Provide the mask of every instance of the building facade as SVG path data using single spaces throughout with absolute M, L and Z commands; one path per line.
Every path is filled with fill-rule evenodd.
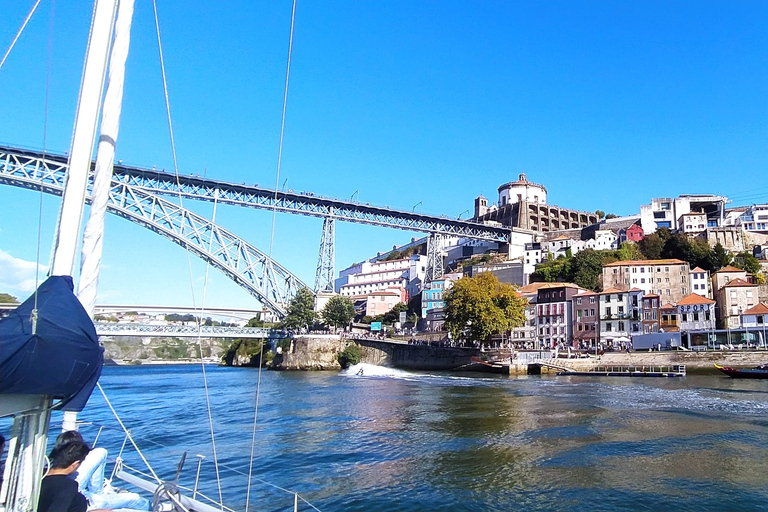
M 716 322 L 715 307 L 716 302 L 713 300 L 694 293 L 692 293 L 680 300 L 676 305 L 677 313 L 679 320 L 679 329 L 683 332 L 698 330 L 714 330 Z
M 625 291 L 635 288 L 642 290 L 644 295 L 657 294 L 663 302 L 677 302 L 690 292 L 690 267 L 687 262 L 675 259 L 666 259 L 662 260 L 646 260 L 618 261 L 604 265 L 602 276 L 604 289 L 613 288 Z

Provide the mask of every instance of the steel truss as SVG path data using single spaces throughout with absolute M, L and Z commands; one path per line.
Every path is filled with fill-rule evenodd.
M 286 336 L 283 332 L 265 328 L 243 327 L 204 326 L 171 324 L 165 325 L 154 325 L 130 323 L 102 322 L 96 322 L 95 325 L 98 336 L 115 336 L 162 337 L 189 337 L 222 338 L 257 338 L 262 339 L 281 338 Z
M 315 292 L 334 292 L 335 262 L 334 246 L 335 232 L 335 219 L 329 216 L 324 219 L 323 226 L 323 232 L 319 252 L 315 283 Z
M 425 233 L 432 233 L 499 242 L 508 242 L 510 233 L 510 228 L 489 226 L 466 220 L 450 219 L 446 217 L 426 215 L 354 202 L 320 197 L 310 193 L 300 193 L 277 191 L 256 186 L 239 185 L 192 176 L 181 176 L 177 178 L 174 174 L 156 170 L 116 164 L 114 168 L 114 179 L 131 186 L 150 190 L 158 194 L 166 194 L 241 206 L 323 218 L 331 216 L 338 220 Z M 13 162 L 12 169 L 29 169 L 45 168 L 50 174 L 63 174 L 66 169 L 66 156 L 46 154 L 36 151 L 0 146 L 0 173 L 8 172 L 8 162 Z M 50 176 L 50 180 L 61 181 L 58 177 Z
M 285 316 L 288 304 L 299 289 L 306 286 L 301 280 L 261 251 L 220 226 L 146 190 L 113 180 L 107 210 L 145 227 L 182 246 L 220 270 L 254 296 L 268 309 L 280 317 Z M 33 161 L 20 159 L 16 155 L 0 152 L 0 183 L 38 190 L 57 195 L 62 195 L 66 164 L 39 159 Z M 90 184 L 87 201 L 90 196 Z

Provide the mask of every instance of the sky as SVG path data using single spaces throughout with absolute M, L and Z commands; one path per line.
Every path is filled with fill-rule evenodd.
M 495 202 L 498 186 L 526 173 L 529 180 L 548 187 L 548 203 L 572 209 L 630 215 L 653 198 L 692 193 L 726 194 L 732 206 L 768 202 L 768 12 L 763 1 L 473 1 L 297 2 L 280 176 L 277 167 L 291 12 L 289 0 L 215 2 L 159 0 L 158 11 L 179 171 L 232 182 L 277 187 L 433 214 L 465 218 L 479 193 Z M 69 147 L 91 11 L 87 3 L 44 0 L 0 72 L 0 143 L 64 153 Z M 127 220 L 108 215 L 98 303 L 258 308 L 256 299 L 180 247 Z M 116 158 L 132 164 L 173 171 L 152 3 L 137 0 Z M 48 266 L 60 198 L 0 184 L 0 291 L 26 298 Z M 271 243 L 272 213 L 219 205 L 215 221 L 267 253 L 309 285 L 313 286 L 323 220 L 278 213 Z M 337 271 L 408 241 L 418 233 L 336 222 L 336 267 Z M 0 52 L 5 52 L 33 4 L 33 0 L 0 0 Z M 185 200 L 185 207 L 211 218 L 214 206 Z

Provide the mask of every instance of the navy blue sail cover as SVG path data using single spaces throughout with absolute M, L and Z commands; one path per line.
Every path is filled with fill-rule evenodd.
M 61 400 L 60 407 L 65 410 L 78 411 L 83 409 L 100 376 L 103 363 L 103 349 L 99 344 L 93 323 L 73 292 L 73 282 L 71 276 L 52 276 L 39 286 L 37 294 L 38 316 L 36 334 L 32 333 L 31 315 L 35 305 L 34 295 L 23 303 L 7 317 L 0 320 L 0 394 L 38 394 L 49 395 Z

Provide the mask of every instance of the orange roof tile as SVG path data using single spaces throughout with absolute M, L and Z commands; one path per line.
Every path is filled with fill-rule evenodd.
M 651 266 L 658 265 L 685 264 L 686 262 L 682 260 L 676 259 L 661 259 L 657 260 L 634 260 L 618 261 L 610 263 L 604 265 L 604 267 L 617 266 L 646 265 Z
M 706 304 L 714 304 L 716 301 L 707 298 L 696 294 L 691 294 L 687 295 L 677 302 L 677 305 L 683 305 Z
M 603 294 L 622 293 L 627 293 L 625 292 L 627 291 L 616 288 L 610 288 L 605 290 L 600 293 L 601 295 Z
M 697 266 L 697 267 L 691 270 L 691 272 L 698 272 L 698 273 L 702 272 L 706 272 L 705 270 Z
M 746 272 L 743 270 L 738 268 L 731 265 L 727 265 L 716 272 L 716 273 L 737 272 Z
M 736 278 L 725 284 L 723 287 L 757 287 L 757 285 L 748 282 L 742 279 L 738 278 Z
M 768 314 L 768 304 L 764 303 L 758 303 L 758 304 L 749 309 L 743 312 L 745 313 L 742 314 L 751 314 L 749 315 L 758 314 Z

